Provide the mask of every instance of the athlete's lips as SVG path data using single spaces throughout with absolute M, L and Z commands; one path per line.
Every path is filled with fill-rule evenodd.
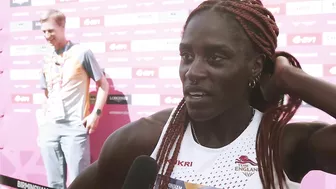
M 203 87 L 194 85 L 189 85 L 184 87 L 184 96 L 198 96 L 200 97 L 205 96 L 209 96 L 211 95 L 210 90 L 207 89 Z

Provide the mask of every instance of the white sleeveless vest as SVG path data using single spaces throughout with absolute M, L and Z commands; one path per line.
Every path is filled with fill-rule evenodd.
M 186 129 L 177 160 L 178 159 L 171 176 L 170 183 L 168 186 L 169 189 L 263 189 L 259 175 L 256 159 L 256 152 L 255 145 L 258 128 L 263 114 L 256 109 L 254 117 L 250 124 L 240 136 L 232 142 L 224 147 L 215 149 L 202 146 L 195 142 L 192 133 L 190 123 Z M 151 157 L 155 159 L 159 148 L 171 117 L 170 118 L 164 127 L 158 143 L 153 152 Z M 286 175 L 285 189 L 299 189 L 300 185 L 289 180 Z

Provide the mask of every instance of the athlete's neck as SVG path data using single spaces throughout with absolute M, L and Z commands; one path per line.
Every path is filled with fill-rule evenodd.
M 247 127 L 251 121 L 253 114 L 253 110 L 247 102 L 243 104 L 237 105 L 227 110 L 218 116 L 211 120 L 206 121 L 202 122 L 197 122 L 191 121 L 195 131 L 197 138 L 201 145 L 211 148 L 219 148 L 227 145 L 237 138 Z

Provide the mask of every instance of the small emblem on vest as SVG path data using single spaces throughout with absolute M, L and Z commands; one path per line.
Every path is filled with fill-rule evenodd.
M 192 167 L 193 166 L 193 162 L 191 161 L 186 161 L 176 160 L 174 163 L 172 160 L 168 160 L 168 163 L 173 163 L 178 166 L 187 167 Z
M 246 177 L 250 177 L 251 176 L 255 173 L 258 172 L 258 166 L 256 162 L 252 160 L 247 156 L 245 155 L 242 155 L 234 161 L 238 165 L 235 167 L 235 171 L 237 171 L 243 173 Z

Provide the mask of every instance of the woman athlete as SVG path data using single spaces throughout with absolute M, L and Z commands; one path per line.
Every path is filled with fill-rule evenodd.
M 154 188 L 164 189 L 171 188 L 214 188 L 237 189 L 298 189 L 302 179 L 310 170 L 320 170 L 330 173 L 336 174 L 336 126 L 323 123 L 288 123 L 300 105 L 302 100 L 336 118 L 336 86 L 308 75 L 300 69 L 300 65 L 294 57 L 285 52 L 275 52 L 279 30 L 273 16 L 262 4 L 260 0 L 209 0 L 200 4 L 189 16 L 186 22 L 180 46 L 181 61 L 179 71 L 184 97 L 176 108 L 162 111 L 128 124 L 110 135 L 103 147 L 99 159 L 94 163 L 71 184 L 70 189 L 114 189 L 121 188 L 128 170 L 136 157 L 140 155 L 149 155 L 156 159 L 161 169 Z M 283 93 L 288 97 L 285 104 Z

